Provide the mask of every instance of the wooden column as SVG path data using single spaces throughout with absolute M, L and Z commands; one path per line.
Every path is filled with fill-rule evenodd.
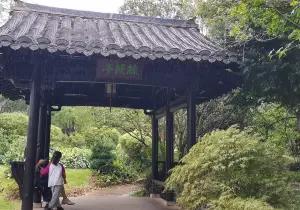
M 168 171 L 172 168 L 174 160 L 174 116 L 172 112 L 170 112 L 169 107 L 167 107 L 166 112 L 166 138 L 165 136 L 166 142 L 166 161 L 165 165 L 166 169 L 166 173 L 168 174 Z
M 152 177 L 153 179 L 157 179 L 159 178 L 158 175 L 158 120 L 157 120 L 155 115 L 153 113 L 152 118 Z
M 39 113 L 39 118 L 38 135 L 37 152 L 37 156 L 36 161 L 40 160 L 45 158 L 45 150 L 46 138 L 46 130 L 47 112 L 47 107 L 45 103 L 41 103 Z
M 36 161 L 34 162 L 38 162 L 40 159 L 44 159 L 44 152 L 46 140 L 45 137 L 46 122 L 47 114 L 47 107 L 44 102 L 41 101 L 39 111 L 39 115 L 38 134 L 37 150 L 36 157 Z M 36 188 L 34 188 L 33 201 L 34 204 L 40 205 L 41 201 L 41 196 L 40 191 Z M 36 177 L 35 178 L 36 180 Z
M 189 151 L 191 147 L 196 144 L 196 107 L 195 98 L 194 94 L 192 90 L 189 90 L 189 92 L 187 98 L 187 139 L 187 145 Z
M 49 104 L 47 107 L 46 119 L 45 138 L 44 153 L 44 157 L 45 159 L 49 159 L 50 142 L 51 130 L 51 107 Z
M 35 165 L 37 145 L 38 128 L 39 114 L 40 94 L 41 82 L 39 70 L 41 69 L 36 68 L 34 72 L 33 77 L 30 94 L 30 104 L 29 121 L 27 137 L 26 152 L 24 169 L 23 186 L 23 194 L 22 205 L 21 210 L 32 210 L 33 206 L 33 189 Z

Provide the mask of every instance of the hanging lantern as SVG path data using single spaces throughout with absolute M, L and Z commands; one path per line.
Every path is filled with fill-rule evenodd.
M 105 90 L 106 94 L 108 97 L 112 97 L 112 96 L 116 95 L 116 84 L 112 83 L 106 83 L 105 86 Z

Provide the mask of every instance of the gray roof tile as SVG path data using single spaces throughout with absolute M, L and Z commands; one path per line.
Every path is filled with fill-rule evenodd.
M 30 50 L 47 49 L 49 52 L 64 51 L 71 54 L 76 53 L 82 53 L 88 56 L 94 54 L 100 54 L 104 56 L 108 56 L 113 54 L 121 57 L 130 56 L 136 59 L 144 57 L 151 59 L 163 58 L 167 60 L 171 59 L 190 60 L 200 61 L 207 60 L 211 62 L 220 61 L 227 63 L 236 61 L 235 56 L 231 56 L 224 50 L 214 43 L 209 40 L 199 32 L 196 24 L 190 21 L 177 20 L 115 14 L 110 14 L 80 11 L 42 6 L 25 3 L 19 1 L 12 11 L 11 17 L 5 25 L 0 28 L 0 47 L 4 46 L 8 46 L 16 50 L 22 47 L 32 49 Z

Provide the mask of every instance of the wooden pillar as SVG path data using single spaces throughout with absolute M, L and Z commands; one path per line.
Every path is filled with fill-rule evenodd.
M 47 106 L 46 119 L 45 138 L 44 153 L 44 157 L 45 159 L 49 159 L 50 142 L 51 130 L 51 106 L 49 105 Z
M 41 80 L 40 77 L 39 69 L 35 69 L 32 82 L 30 94 L 30 104 L 29 121 L 27 137 L 26 152 L 24 169 L 23 186 L 23 194 L 22 205 L 21 210 L 32 210 L 33 206 L 33 190 L 35 165 L 37 145 L 38 127 L 39 115 L 40 93 Z
M 187 144 L 188 150 L 190 150 L 192 146 L 196 144 L 196 107 L 195 98 L 194 94 L 192 90 L 190 90 L 187 97 L 187 139 Z
M 36 161 L 34 162 L 38 162 L 40 159 L 44 159 L 44 155 L 45 143 L 46 139 L 45 138 L 46 120 L 47 116 L 47 108 L 44 102 L 42 102 L 40 103 L 39 114 L 38 131 L 37 146 Z M 41 196 L 40 191 L 36 188 L 34 188 L 33 198 L 33 202 L 36 206 L 40 205 L 41 201 Z M 35 178 L 36 180 L 36 177 Z
M 158 175 L 158 120 L 157 120 L 155 115 L 153 113 L 152 118 L 152 177 L 153 179 L 157 179 L 159 178 Z
M 46 104 L 42 103 L 40 106 L 39 114 L 39 118 L 38 135 L 37 152 L 37 156 L 36 161 L 40 160 L 45 158 L 45 150 L 46 138 L 46 130 L 47 112 L 47 108 Z
M 165 136 L 166 142 L 166 165 L 165 163 L 166 170 L 166 174 L 172 168 L 174 160 L 174 116 L 172 112 L 170 112 L 169 107 L 167 107 L 166 114 L 166 138 Z

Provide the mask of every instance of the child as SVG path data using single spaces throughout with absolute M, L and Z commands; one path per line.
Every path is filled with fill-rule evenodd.
M 49 170 L 48 166 L 50 161 L 41 159 L 38 163 L 37 162 L 36 169 L 38 174 L 37 175 L 37 186 L 39 189 L 42 195 L 43 203 L 47 206 L 49 202 L 51 199 L 51 190 L 48 186 L 48 174 L 42 173 L 40 172 L 44 172 L 46 170 L 50 171 Z
M 48 183 L 48 187 L 51 187 L 52 195 L 51 201 L 49 203 L 48 207 L 44 208 L 47 210 L 50 210 L 54 208 L 57 208 L 57 210 L 64 210 L 61 206 L 59 198 L 63 188 L 64 182 L 63 172 L 64 170 L 62 164 L 59 163 L 60 160 L 62 156 L 62 153 L 58 151 L 55 151 L 53 155 L 51 163 L 49 167 L 49 174 Z

